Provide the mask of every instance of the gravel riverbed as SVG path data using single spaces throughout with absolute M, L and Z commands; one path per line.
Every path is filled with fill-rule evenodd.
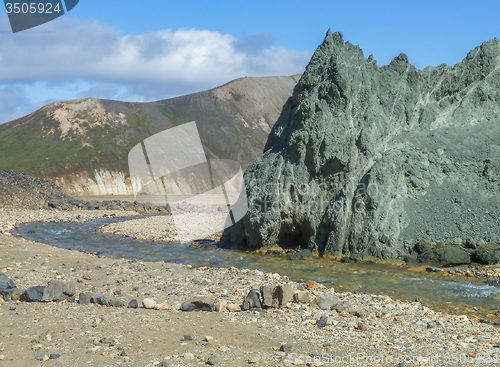
M 298 283 L 278 274 L 265 274 L 258 270 L 205 267 L 121 259 L 111 259 L 57 248 L 4 234 L 0 238 L 0 271 L 22 289 L 49 284 L 55 280 L 76 286 L 75 301 L 41 302 L 0 301 L 0 366 L 52 365 L 57 366 L 183 366 L 205 365 L 238 366 L 256 365 L 273 366 L 361 364 L 379 366 L 397 365 L 406 356 L 405 366 L 412 365 L 408 358 L 422 358 L 414 365 L 431 366 L 459 366 L 471 363 L 497 365 L 500 337 L 497 326 L 482 323 L 474 316 L 452 315 L 436 312 L 417 301 L 399 301 L 386 296 L 340 292 L 314 282 Z M 106 215 L 124 215 L 128 213 L 42 211 L 0 211 L 2 233 L 20 223 L 35 220 L 69 221 L 94 219 Z M 248 292 L 266 286 L 262 293 L 277 286 L 288 287 L 292 299 L 280 308 L 269 308 L 240 311 Z M 102 295 L 108 299 L 120 300 L 125 306 L 135 299 L 139 308 L 109 307 L 94 304 L 82 305 L 77 302 L 80 292 Z M 181 305 L 195 297 L 203 297 L 215 305 L 219 311 L 180 312 Z M 165 306 L 158 309 L 143 308 L 150 302 Z

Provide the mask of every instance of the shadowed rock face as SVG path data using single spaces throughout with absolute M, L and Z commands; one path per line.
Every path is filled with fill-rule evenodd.
M 250 208 L 244 220 L 226 231 L 222 239 L 224 247 L 246 247 L 252 249 L 277 245 L 284 247 L 303 247 L 323 253 L 395 258 L 410 255 L 417 240 L 430 239 L 431 243 L 442 242 L 473 243 L 481 241 L 496 241 L 500 228 L 500 42 L 496 39 L 484 43 L 470 52 L 464 60 L 453 67 L 444 65 L 418 70 L 409 63 L 406 55 L 400 54 L 389 65 L 378 67 L 372 57 L 365 58 L 360 48 L 344 41 L 341 34 L 328 32 L 323 43 L 316 51 L 270 135 L 264 153 L 247 170 L 245 176 Z

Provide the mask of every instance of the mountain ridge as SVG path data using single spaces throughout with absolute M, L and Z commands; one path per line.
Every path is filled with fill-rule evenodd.
M 55 181 L 66 193 L 74 195 L 87 195 L 132 194 L 128 172 L 127 154 L 132 147 L 154 134 L 179 124 L 196 121 L 206 153 L 211 158 L 235 159 L 245 168 L 262 152 L 269 133 L 282 110 L 300 76 L 296 74 L 292 76 L 245 78 L 236 79 L 221 86 L 205 91 L 147 103 L 128 102 L 91 98 L 52 103 L 26 116 L 0 125 L 0 169 L 18 171 Z

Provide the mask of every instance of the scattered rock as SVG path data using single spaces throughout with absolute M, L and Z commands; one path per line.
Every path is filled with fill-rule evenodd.
M 293 346 L 289 344 L 283 344 L 282 346 L 281 344 L 280 350 L 284 352 L 289 352 L 293 350 Z
M 243 302 L 243 310 L 260 309 L 262 308 L 262 305 L 259 293 L 259 291 L 255 289 L 251 290 L 245 298 Z
M 333 306 L 333 307 L 336 311 L 340 313 L 342 312 L 351 313 L 351 315 L 354 311 L 354 309 L 351 303 L 347 301 L 342 301 Z
M 48 284 L 49 285 L 45 287 L 43 291 L 43 295 L 41 299 L 42 302 L 49 302 L 61 300 L 64 298 L 63 295 L 63 291 L 64 287 L 63 283 L 57 280 L 54 280 Z
M 92 294 L 84 292 L 82 292 L 79 294 L 79 298 L 78 303 L 81 305 L 89 305 L 92 297 Z
M 326 310 L 328 310 L 335 306 L 341 301 L 339 297 L 333 293 L 327 292 L 326 293 L 322 293 L 317 296 L 312 302 L 311 305 L 316 306 L 321 309 Z
M 23 290 L 16 288 L 10 288 L 12 289 L 8 289 L 1 292 L 2 296 L 5 301 L 19 301 L 23 292 Z
M 24 302 L 40 302 L 42 299 L 45 287 L 43 286 L 34 286 L 36 287 L 31 287 L 26 290 L 26 291 L 22 293 L 20 300 Z
M 125 307 L 127 306 L 127 302 L 123 300 L 116 298 L 110 298 L 109 301 L 110 306 L 115 307 Z
M 153 309 L 155 308 L 157 304 L 156 303 L 153 299 L 148 298 L 144 298 L 142 302 L 143 307 L 147 309 Z
M 184 340 L 188 341 L 192 341 L 196 339 L 196 336 L 194 335 L 189 334 L 185 334 L 184 336 Z
M 299 291 L 295 293 L 294 292 L 293 298 L 294 302 L 301 303 L 309 303 L 311 299 L 311 295 L 309 291 Z
M 231 304 L 233 303 L 227 305 L 227 307 L 228 311 L 233 312 L 240 312 L 241 310 L 241 306 L 236 304 Z
M 224 300 L 217 300 L 215 303 L 214 308 L 215 306 L 215 311 L 219 312 L 223 312 L 227 310 L 228 308 L 228 302 Z
M 260 293 L 262 297 L 262 307 L 265 308 L 272 308 L 270 307 L 279 308 L 278 299 L 274 297 L 274 295 L 276 287 L 271 285 L 265 285 L 260 288 Z
M 211 355 L 208 359 L 206 363 L 206 364 L 211 365 L 216 365 L 218 362 L 218 357 L 215 355 Z
M 107 297 L 101 294 L 97 293 L 93 293 L 91 296 L 90 301 L 90 303 L 92 303 L 105 306 L 110 307 L 109 300 L 108 302 Z
M 128 303 L 127 308 L 138 308 L 139 306 L 138 301 L 135 299 L 132 300 Z
M 255 364 L 259 362 L 261 358 L 257 353 L 252 353 L 248 360 L 248 363 L 251 364 Z
M 324 316 L 321 316 L 320 320 L 318 320 L 317 325 L 320 328 L 324 328 L 326 325 L 328 321 L 328 317 Z
M 214 311 L 215 309 L 213 302 L 213 300 L 207 297 L 197 297 L 189 300 L 183 303 L 180 308 L 181 311 Z
M 318 285 L 317 282 L 310 280 L 311 281 L 307 281 L 306 285 L 307 289 L 316 289 Z
M 47 357 L 45 353 L 44 352 L 40 352 L 35 355 L 35 359 L 39 361 L 44 361 L 46 358 Z
M 171 310 L 172 308 L 172 306 L 166 301 L 160 304 L 156 304 L 154 308 L 157 310 Z
M 0 273 L 0 292 L 2 292 L 6 290 L 13 289 L 17 288 L 14 282 L 4 274 L 2 273 Z

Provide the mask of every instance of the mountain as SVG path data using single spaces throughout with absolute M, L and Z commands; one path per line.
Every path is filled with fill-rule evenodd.
M 244 170 L 262 152 L 269 133 L 280 114 L 285 103 L 290 97 L 300 75 L 287 77 L 241 78 L 211 90 L 160 101 L 147 103 L 123 102 L 90 98 L 50 104 L 25 117 L 0 125 L 0 170 L 13 170 L 53 180 L 68 194 L 77 195 L 89 194 L 93 195 L 132 194 L 130 182 L 127 157 L 131 148 L 145 139 L 168 128 L 189 122 L 196 121 L 204 149 L 209 158 L 221 158 L 237 160 Z
M 468 53 L 466 58 L 452 67 L 445 65 L 417 70 L 403 53 L 387 65 L 378 67 L 372 56 L 365 58 L 361 48 L 343 40 L 342 34 L 328 32 L 322 45 L 318 47 L 269 137 L 264 153 L 246 170 L 245 181 L 248 194 L 249 210 L 244 219 L 225 231 L 222 241 L 225 247 L 244 247 L 253 249 L 278 245 L 284 248 L 305 248 L 323 254 L 342 256 L 412 259 L 443 264 L 500 260 L 499 240 L 500 224 L 500 41 L 496 39 L 484 43 Z

